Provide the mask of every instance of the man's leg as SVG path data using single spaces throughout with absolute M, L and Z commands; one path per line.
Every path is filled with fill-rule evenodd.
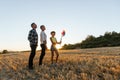
M 42 61 L 45 55 L 45 50 L 46 48 L 44 44 L 41 44 L 41 48 L 42 48 L 40 57 L 39 61 L 39 65 L 42 65 Z
M 36 47 L 37 46 L 33 45 L 31 47 L 31 52 L 29 58 L 29 68 L 32 69 L 33 69 L 33 60 L 36 53 Z

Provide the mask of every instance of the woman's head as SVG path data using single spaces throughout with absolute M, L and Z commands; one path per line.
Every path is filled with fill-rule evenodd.
M 46 30 L 45 26 L 43 25 L 41 25 L 40 28 L 42 31 Z

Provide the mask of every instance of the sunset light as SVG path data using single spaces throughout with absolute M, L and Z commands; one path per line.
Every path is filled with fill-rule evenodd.
M 0 3 L 0 80 L 120 80 L 120 0 L 1 0 Z

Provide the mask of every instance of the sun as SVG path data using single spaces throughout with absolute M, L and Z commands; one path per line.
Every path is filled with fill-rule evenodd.
M 56 45 L 57 50 L 58 49 L 61 49 L 61 45 Z

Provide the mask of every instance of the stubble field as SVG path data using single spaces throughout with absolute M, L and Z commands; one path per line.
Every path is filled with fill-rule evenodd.
M 11 54 L 1 54 L 0 57 L 0 80 L 120 80 L 120 47 L 109 47 L 107 48 L 102 48 L 86 49 L 68 50 L 63 50 L 59 51 L 60 54 L 58 63 L 55 65 L 51 65 L 51 63 L 50 59 L 51 55 L 49 51 L 47 51 L 43 62 L 43 65 L 41 66 L 38 65 L 40 52 L 37 52 L 37 53 L 34 59 L 34 65 L 35 69 L 33 70 L 29 70 L 27 67 L 28 62 L 29 52 L 23 52 Z

